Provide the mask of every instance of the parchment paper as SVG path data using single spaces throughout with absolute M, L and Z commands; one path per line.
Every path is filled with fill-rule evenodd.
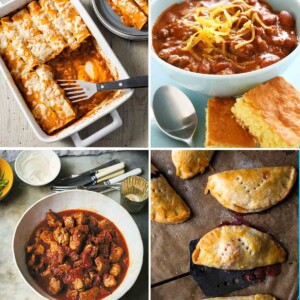
M 152 161 L 163 173 L 175 189 L 182 197 L 191 209 L 192 215 L 188 221 L 182 224 L 168 225 L 151 222 L 152 262 L 152 284 L 189 271 L 189 257 L 188 246 L 190 241 L 200 237 L 226 220 L 233 221 L 235 215 L 227 210 L 210 195 L 204 194 L 208 176 L 227 170 L 271 166 L 281 166 L 288 165 L 295 166 L 298 172 L 298 151 L 227 151 L 216 151 L 211 161 L 212 169 L 207 168 L 206 172 L 189 180 L 183 180 L 177 177 L 171 158 L 171 151 L 152 151 Z M 244 220 L 273 235 L 275 239 L 281 243 L 288 253 L 288 261 L 282 265 L 281 274 L 277 277 L 270 277 L 264 282 L 230 294 L 236 296 L 249 295 L 259 293 L 269 293 L 281 300 L 296 300 L 298 293 L 298 179 L 291 192 L 285 200 L 278 205 L 260 214 L 245 215 Z M 189 276 L 152 289 L 152 300 L 181 300 L 202 299 L 206 298 L 192 277 Z

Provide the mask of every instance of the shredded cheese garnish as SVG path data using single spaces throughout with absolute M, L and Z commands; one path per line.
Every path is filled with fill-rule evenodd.
M 194 32 L 184 44 L 183 50 L 190 51 L 199 43 L 204 43 L 203 52 L 209 54 L 213 52 L 219 53 L 221 52 L 227 59 L 232 59 L 232 55 L 226 49 L 226 43 L 233 41 L 236 41 L 235 49 L 238 49 L 254 41 L 256 34 L 254 22 L 257 22 L 262 27 L 266 29 L 270 28 L 263 23 L 259 16 L 256 7 L 248 4 L 243 0 L 225 0 L 210 7 L 197 7 L 193 12 L 186 15 L 182 20 L 183 24 Z M 242 38 L 251 33 L 251 38 L 246 40 Z

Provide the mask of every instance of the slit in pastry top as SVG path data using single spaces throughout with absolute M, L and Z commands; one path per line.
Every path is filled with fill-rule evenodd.
M 192 260 L 194 264 L 220 269 L 229 270 L 249 270 L 257 268 L 285 262 L 286 260 L 286 251 L 269 235 L 251 227 L 244 225 L 229 225 L 216 228 L 209 232 L 200 239 L 192 255 Z
M 296 169 L 291 166 L 284 166 L 280 167 L 270 167 L 251 169 L 230 170 L 209 176 L 205 192 L 207 194 L 210 192 L 213 197 L 225 207 L 239 213 L 251 213 L 263 211 L 275 205 L 283 200 L 290 192 L 296 180 L 297 174 Z

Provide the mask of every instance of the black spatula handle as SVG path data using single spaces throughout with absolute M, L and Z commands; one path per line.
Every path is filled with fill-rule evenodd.
M 167 283 L 174 281 L 187 276 L 189 276 L 192 274 L 189 272 L 185 273 L 184 273 L 173 277 L 162 281 L 156 283 L 151 285 L 151 288 L 156 288 L 154 287 L 160 286 Z
M 114 90 L 120 90 L 133 88 L 133 89 L 137 88 L 141 88 L 148 87 L 148 76 L 142 76 L 138 77 L 135 77 L 127 79 L 116 81 L 102 83 L 98 83 L 97 86 L 97 91 Z

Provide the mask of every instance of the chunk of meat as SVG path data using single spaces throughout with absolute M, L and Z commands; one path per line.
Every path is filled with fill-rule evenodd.
M 48 288 L 49 293 L 53 294 L 51 295 L 56 295 L 60 293 L 62 291 L 63 287 L 63 286 L 62 282 L 58 279 L 54 277 L 53 276 L 50 280 Z
M 39 244 L 35 244 L 35 252 L 37 255 L 41 255 L 45 253 L 45 249 L 43 245 Z
M 80 300 L 97 300 L 97 299 L 100 295 L 100 291 L 99 287 L 94 287 L 86 291 L 80 292 L 79 297 Z
M 69 244 L 69 240 L 70 236 L 68 232 L 65 228 L 59 227 L 58 227 L 54 230 L 53 235 L 54 238 L 59 244 L 63 245 L 67 245 Z
M 83 225 L 82 224 L 78 225 L 75 229 L 76 231 L 76 229 L 81 232 L 85 234 L 88 234 L 89 232 L 89 226 L 87 225 Z
M 102 243 L 108 244 L 112 241 L 112 237 L 108 230 L 104 230 L 102 231 L 92 239 L 94 243 L 99 244 L 104 244 Z
M 73 216 L 75 220 L 77 225 L 86 224 L 88 223 L 89 219 L 87 215 L 82 212 L 78 212 L 78 213 L 73 214 Z
M 26 249 L 27 253 L 30 253 L 34 252 L 35 248 L 35 246 L 33 245 L 29 246 L 28 245 Z
M 54 240 L 53 235 L 50 231 L 46 230 L 45 230 L 40 234 L 40 238 L 44 243 L 49 244 Z
M 85 290 L 85 284 L 84 280 L 80 278 L 76 278 L 73 283 L 73 286 L 75 290 L 81 291 Z
M 47 254 L 46 252 L 48 262 L 52 265 L 58 265 L 63 264 L 66 254 L 63 248 L 58 243 L 54 242 L 53 241 L 50 245 L 50 249 L 47 250 Z
M 33 253 L 39 255 L 40 255 L 44 254 L 45 250 L 44 246 L 40 244 L 34 244 L 36 245 L 27 246 L 27 253 Z
M 53 274 L 58 277 L 64 276 L 66 274 L 72 269 L 71 265 L 68 263 L 64 263 L 66 264 L 62 264 L 57 267 L 53 268 Z
M 87 277 L 84 279 L 85 289 L 89 289 L 92 285 L 92 279 Z
M 103 274 L 108 272 L 110 268 L 109 263 L 108 261 L 103 258 L 99 256 L 95 259 L 96 268 L 99 273 L 99 274 Z
M 106 219 L 102 219 L 104 220 L 98 221 L 98 227 L 101 229 L 111 229 L 112 227 L 111 222 Z
M 90 255 L 90 257 L 95 258 L 97 256 L 98 252 L 98 247 L 95 246 L 91 244 L 89 244 L 85 246 L 83 252 L 84 253 L 86 253 Z
M 73 234 L 70 238 L 70 242 L 69 245 L 71 249 L 77 252 L 79 252 L 86 237 L 87 236 L 80 231 L 76 227 L 75 230 Z
M 73 217 L 74 216 L 66 216 L 63 218 L 65 227 L 70 228 L 75 226 L 75 221 Z
M 46 218 L 47 222 L 50 227 L 62 227 L 63 225 L 63 223 L 59 215 L 53 212 L 51 211 L 53 210 L 49 210 L 48 214 L 47 212 L 46 214 Z
M 100 229 L 98 226 L 98 222 L 97 218 L 93 217 L 95 216 L 90 216 L 89 227 L 93 233 L 98 233 Z
M 62 252 L 62 249 L 61 248 L 57 242 L 51 242 L 50 245 L 50 252 L 53 253 L 58 252 Z
M 121 267 L 120 264 L 116 263 L 113 263 L 111 266 L 109 273 L 115 277 L 117 278 L 119 275 L 121 271 Z
M 117 282 L 114 276 L 110 274 L 105 274 L 103 277 L 103 283 L 105 287 L 110 288 L 115 287 L 117 284 Z
M 72 290 L 68 289 L 66 296 L 68 299 L 69 300 L 77 300 L 78 298 L 79 292 L 76 290 Z
M 37 256 L 34 254 L 33 253 L 30 257 L 30 259 L 28 261 L 28 266 L 32 267 L 37 261 Z
M 41 276 L 44 277 L 50 277 L 48 276 L 52 275 L 51 267 L 49 264 L 47 268 L 45 271 L 41 272 Z
M 113 245 L 111 248 L 111 252 L 109 258 L 110 261 L 113 262 L 118 262 L 121 258 L 124 252 L 122 248 L 119 246 Z
M 79 254 L 75 251 L 72 251 L 69 255 L 70 258 L 73 262 L 79 260 L 80 258 Z

